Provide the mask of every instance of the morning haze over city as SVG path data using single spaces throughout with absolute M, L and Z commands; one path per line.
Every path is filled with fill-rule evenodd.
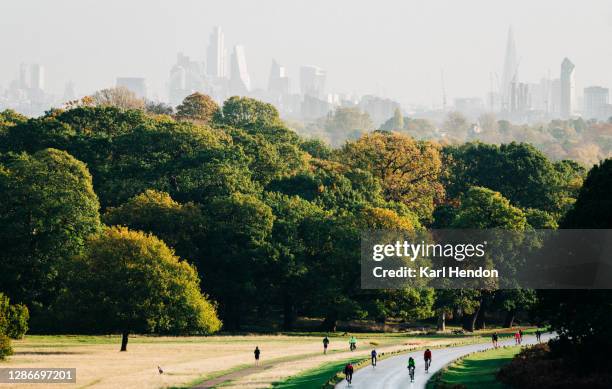
M 278 1 L 166 1 L 94 2 L 56 1 L 52 3 L 29 1 L 3 5 L 1 35 L 13 38 L 3 41 L 5 59 L 0 66 L 0 109 L 9 108 L 28 115 L 38 115 L 49 109 L 104 88 L 124 86 L 142 98 L 175 106 L 192 92 L 204 92 L 220 102 L 233 95 L 249 96 L 275 104 L 284 119 L 306 122 L 322 118 L 339 107 L 354 107 L 368 114 L 375 127 L 381 125 L 399 109 L 406 115 L 441 123 L 448 112 L 458 111 L 473 121 L 486 112 L 517 124 L 579 117 L 604 120 L 612 115 L 608 92 L 612 82 L 612 53 L 609 42 L 612 31 L 612 12 L 607 1 L 588 1 L 589 7 L 570 1 L 508 2 L 502 5 L 485 1 L 381 2 L 376 6 L 348 1 L 314 1 L 298 3 Z

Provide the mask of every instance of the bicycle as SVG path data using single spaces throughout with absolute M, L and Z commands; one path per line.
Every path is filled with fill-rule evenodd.
M 409 368 L 408 366 L 409 371 L 409 375 L 410 375 L 411 382 L 414 382 L 415 371 L 415 367 L 414 366 L 410 366 Z

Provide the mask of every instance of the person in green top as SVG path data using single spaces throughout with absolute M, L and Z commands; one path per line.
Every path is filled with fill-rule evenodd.
M 356 341 L 357 343 L 355 336 L 351 336 L 350 340 L 349 341 L 350 350 L 353 351 L 356 349 Z
M 414 382 L 414 377 L 416 365 L 415 367 L 415 359 L 414 361 L 413 357 L 409 357 L 408 364 L 407 368 L 408 368 L 411 380 L 411 382 Z

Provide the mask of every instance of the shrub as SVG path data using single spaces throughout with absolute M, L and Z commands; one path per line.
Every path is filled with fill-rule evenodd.
M 29 315 L 29 310 L 25 305 L 21 304 L 14 305 L 10 305 L 8 315 L 8 326 L 7 330 L 6 335 L 13 339 L 21 339 L 29 329 L 28 325 Z
M 11 305 L 8 297 L 1 293 L 0 294 L 0 335 L 5 335 L 14 339 L 19 339 L 24 336 L 28 329 L 29 312 L 26 306 L 21 304 Z
M 4 360 L 5 358 L 6 357 L 12 355 L 13 353 L 10 340 L 8 336 L 1 334 L 0 335 L 0 360 Z

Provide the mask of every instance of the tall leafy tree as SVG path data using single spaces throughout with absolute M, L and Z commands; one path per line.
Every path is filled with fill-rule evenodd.
M 53 149 L 46 149 L 33 154 L 7 154 L 0 157 L 0 240 L 3 246 L 0 252 L 0 286 L 13 301 L 26 304 L 38 319 L 40 311 L 53 301 L 64 277 L 63 266 L 69 258 L 81 252 L 88 236 L 100 229 L 99 202 L 92 185 L 92 179 L 85 165 L 65 152 Z
M 222 325 L 216 314 L 216 307 L 200 291 L 199 280 L 196 269 L 185 261 L 181 261 L 165 243 L 154 236 L 130 230 L 124 227 L 108 228 L 89 240 L 86 253 L 75 261 L 73 265 L 72 306 L 71 310 L 79 317 L 79 325 L 103 331 L 122 333 L 121 351 L 127 351 L 129 333 L 196 334 L 210 334 L 219 330 Z
M 347 143 L 340 152 L 339 158 L 351 167 L 368 171 L 382 182 L 385 200 L 403 203 L 423 220 L 430 220 L 435 205 L 442 197 L 444 192 L 440 179 L 442 167 L 438 145 L 432 143 L 416 141 L 408 136 L 390 132 L 377 131 L 371 134 L 366 135 L 355 141 Z

